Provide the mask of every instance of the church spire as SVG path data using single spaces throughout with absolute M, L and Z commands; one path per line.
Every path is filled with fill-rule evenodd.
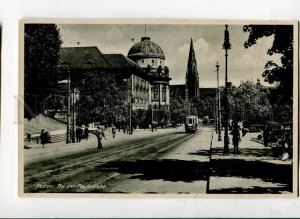
M 191 63 L 195 62 L 196 63 L 195 53 L 194 50 L 193 43 L 193 39 L 191 38 L 190 46 L 189 55 L 188 61 L 188 65 Z
M 191 38 L 189 54 L 187 66 L 186 77 L 186 86 L 188 93 L 188 97 L 190 98 L 195 97 L 199 97 L 199 78 L 197 69 L 197 65 L 195 53 L 194 49 L 193 42 L 192 38 Z

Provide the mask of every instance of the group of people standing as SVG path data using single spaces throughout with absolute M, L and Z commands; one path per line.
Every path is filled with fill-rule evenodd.
M 75 131 L 76 139 L 76 143 L 80 143 L 82 139 L 84 139 L 88 140 L 89 134 L 89 130 L 87 126 L 84 127 L 84 128 L 77 126 Z

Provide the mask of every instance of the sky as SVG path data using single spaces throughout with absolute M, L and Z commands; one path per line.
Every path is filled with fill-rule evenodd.
M 169 67 L 171 80 L 169 84 L 184 84 L 191 38 L 193 41 L 196 58 L 199 77 L 199 87 L 217 87 L 217 80 L 216 65 L 218 61 L 220 66 L 219 70 L 220 86 L 224 86 L 225 80 L 225 50 L 221 48 L 224 41 L 224 25 L 210 25 L 180 24 L 167 25 L 163 24 L 159 25 L 125 24 L 120 25 L 114 24 L 58 24 L 63 42 L 63 47 L 82 46 L 97 46 L 100 51 L 105 54 L 116 53 L 120 53 L 127 56 L 129 49 L 145 35 L 151 38 L 151 41 L 159 45 L 162 49 L 166 58 L 166 65 Z M 248 38 L 249 33 L 244 33 L 242 29 L 243 25 L 229 25 L 230 41 L 232 48 L 228 52 L 228 80 L 235 85 L 239 84 L 243 81 L 260 79 L 263 85 L 267 85 L 262 76 L 265 64 L 268 60 L 272 60 L 281 66 L 280 55 L 276 54 L 272 56 L 267 55 L 267 51 L 271 46 L 273 41 L 273 37 L 266 37 L 258 40 L 257 44 L 247 49 L 244 48 L 244 43 Z

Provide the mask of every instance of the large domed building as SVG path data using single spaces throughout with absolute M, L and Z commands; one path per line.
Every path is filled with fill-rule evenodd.
M 168 123 L 170 118 L 169 115 L 169 82 L 171 79 L 169 76 L 169 70 L 165 63 L 165 56 L 163 51 L 160 46 L 150 40 L 150 37 L 142 37 L 140 42 L 133 45 L 130 49 L 128 53 L 128 57 L 139 65 L 150 78 L 151 88 L 151 103 L 152 115 L 153 122 L 164 123 Z

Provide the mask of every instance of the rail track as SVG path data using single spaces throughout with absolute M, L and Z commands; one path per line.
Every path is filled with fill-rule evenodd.
M 78 175 L 87 171 L 93 171 L 95 167 L 99 168 L 100 166 L 112 161 L 129 159 L 131 158 L 136 159 L 136 154 L 139 154 L 139 157 L 143 159 L 153 159 L 160 155 L 159 154 L 168 150 L 193 136 L 188 134 L 183 133 L 181 134 L 160 136 L 155 139 L 145 139 L 135 143 L 127 144 L 121 144 L 100 150 L 92 149 L 84 154 L 79 153 L 62 158 L 58 158 L 50 161 L 49 163 L 40 167 L 38 165 L 28 165 L 25 169 L 25 175 L 24 180 L 25 192 L 30 192 L 35 191 L 36 183 L 58 183 L 67 179 L 74 179 Z M 101 180 L 105 180 L 106 176 L 105 177 Z

